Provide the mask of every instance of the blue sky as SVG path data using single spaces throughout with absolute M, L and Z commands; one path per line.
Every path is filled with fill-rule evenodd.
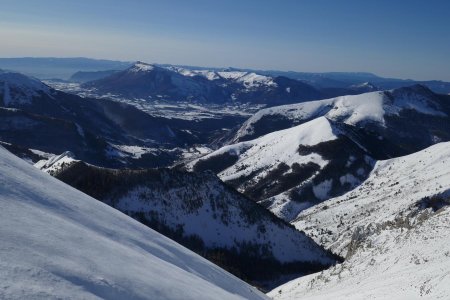
M 401 78 L 450 80 L 450 0 L 379 0 L 375 1 L 355 0 L 227 0 L 163 0 L 159 1 L 145 0 L 0 0 L 0 57 L 37 56 L 52 56 L 63 57 L 76 56 L 206 66 L 227 66 L 316 72 L 337 71 L 366 71 L 381 75 Z

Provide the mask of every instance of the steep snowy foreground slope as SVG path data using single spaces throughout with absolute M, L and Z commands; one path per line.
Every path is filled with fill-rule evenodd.
M 358 188 L 340 197 L 332 199 L 303 212 L 294 223 L 299 230 L 303 230 L 317 241 L 336 253 L 346 257 L 345 262 L 322 272 L 295 280 L 273 290 L 269 295 L 278 299 L 448 299 L 450 295 L 450 188 L 450 142 L 438 144 L 414 154 L 385 161 L 378 161 L 368 180 Z
M 7 299 L 265 299 L 264 295 L 206 260 L 117 211 L 49 176 L 9 153 L 4 148 L 0 148 L 0 298 Z
M 73 159 L 70 154 L 65 153 L 45 161 L 38 162 L 35 166 L 49 173 L 85 193 L 119 210 L 207 258 L 245 280 L 266 288 L 273 288 L 271 282 L 285 275 L 309 274 L 326 268 L 335 263 L 335 258 L 316 245 L 312 240 L 289 224 L 278 219 L 262 207 L 224 184 L 211 172 L 188 173 L 170 169 L 120 170 L 100 168 Z

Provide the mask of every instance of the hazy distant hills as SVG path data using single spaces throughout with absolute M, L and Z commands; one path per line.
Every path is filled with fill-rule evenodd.
M 25 57 L 21 58 L 0 58 L 0 69 L 9 70 L 18 72 L 41 79 L 49 79 L 51 78 L 67 80 L 75 73 L 79 71 L 91 72 L 114 70 L 121 70 L 128 67 L 133 63 L 129 62 L 84 58 L 54 58 L 50 57 L 46 58 L 36 57 Z
M 111 74 L 112 70 L 124 70 L 132 65 L 132 62 L 126 62 L 110 60 L 103 60 L 84 58 L 36 58 L 29 57 L 25 58 L 0 58 L 0 69 L 4 69 L 16 71 L 42 79 L 48 79 L 50 78 L 68 80 L 73 75 L 78 72 L 94 72 L 94 74 L 78 74 L 72 79 L 77 82 L 83 82 L 100 79 L 103 75 L 107 76 Z M 374 74 L 366 72 L 303 72 L 230 68 L 226 69 L 232 71 L 249 72 L 274 77 L 280 76 L 301 81 L 308 84 L 317 89 L 348 89 L 347 93 L 339 93 L 339 95 L 350 94 L 356 94 L 352 91 L 352 86 L 366 83 L 370 83 L 382 90 L 397 88 L 417 84 L 425 85 L 433 91 L 437 93 L 450 94 L 450 83 L 438 80 L 420 81 L 408 79 L 387 78 L 378 76 Z M 155 64 L 163 68 L 175 67 L 190 70 L 202 70 L 216 72 L 225 70 L 224 68 L 210 67 L 184 66 L 176 66 L 165 64 Z M 327 95 L 333 96 L 337 96 L 336 91 L 330 90 Z M 100 71 L 109 71 L 104 73 L 96 73 Z
M 73 82 L 84 83 L 86 82 L 98 80 L 107 77 L 116 73 L 120 71 L 116 70 L 107 70 L 105 71 L 79 71 L 75 73 L 70 77 L 68 81 Z

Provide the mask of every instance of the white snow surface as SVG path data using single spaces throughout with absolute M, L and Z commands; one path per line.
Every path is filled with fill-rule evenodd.
M 182 75 L 190 77 L 199 76 L 205 77 L 207 79 L 211 81 L 215 80 L 220 79 L 220 76 L 216 72 L 208 70 L 194 70 L 182 68 L 181 67 L 169 66 L 171 67 L 167 67 L 167 69 L 177 72 Z
M 201 76 L 211 81 L 223 79 L 243 84 L 247 88 L 252 88 L 264 86 L 269 87 L 275 87 L 278 85 L 274 82 L 272 77 L 263 75 L 257 74 L 253 72 L 235 71 L 219 71 L 219 72 L 208 70 L 204 70 L 186 69 L 184 68 L 171 66 L 167 69 L 177 72 L 182 75 L 190 77 L 197 76 Z
M 69 151 L 67 151 L 59 155 L 53 155 L 47 158 L 48 159 L 43 159 L 39 161 L 34 164 L 35 167 L 50 174 L 54 172 L 57 172 L 64 168 L 65 165 L 68 165 L 74 162 L 76 162 L 74 154 Z
M 33 167 L 0 147 L 0 299 L 262 299 L 266 297 L 255 289 L 199 256 L 112 208 L 70 187 Z
M 294 224 L 325 247 L 346 258 L 345 262 L 320 273 L 297 279 L 273 290 L 269 295 L 275 299 L 441 299 L 449 299 L 450 293 L 450 206 L 445 206 L 435 211 L 430 208 L 418 208 L 418 203 L 426 197 L 438 196 L 450 203 L 450 142 L 437 144 L 415 154 L 384 161 L 379 161 L 368 179 L 356 189 L 340 197 L 334 198 L 302 212 Z
M 137 146 L 127 145 L 113 145 L 111 146 L 122 152 L 130 155 L 132 158 L 139 159 L 144 155 L 150 153 L 154 153 L 158 149 L 153 148 Z
M 128 69 L 128 72 L 132 72 L 136 73 L 141 72 L 149 72 L 153 70 L 154 68 L 154 66 L 153 65 L 141 62 L 136 62 L 132 67 Z
M 272 170 L 276 168 L 281 162 L 291 166 L 295 163 L 301 164 L 310 162 L 314 162 L 322 167 L 326 165 L 327 161 L 323 160 L 321 156 L 315 153 L 305 156 L 300 155 L 298 152 L 299 145 L 315 145 L 325 141 L 333 140 L 337 138 L 328 120 L 324 116 L 292 128 L 271 133 L 254 140 L 235 144 L 222 147 L 216 151 L 201 158 L 199 160 L 205 159 L 226 153 L 240 157 L 235 164 L 221 172 L 218 175 L 222 180 L 227 181 L 245 176 L 255 172 L 260 172 L 254 179 L 257 180 L 265 176 Z M 191 168 L 199 161 L 196 160 L 187 165 Z
M 277 86 L 272 77 L 261 75 L 251 72 L 229 71 L 223 71 L 217 73 L 220 77 L 237 82 L 242 83 L 246 88 L 261 87 L 259 86 L 275 87 Z
M 399 213 L 409 211 L 410 207 L 426 196 L 442 193 L 450 188 L 450 142 L 437 144 L 419 152 L 406 156 L 377 162 L 368 179 L 355 189 L 339 197 L 331 199 L 302 212 L 293 224 L 300 230 L 304 231 L 318 242 L 339 255 L 345 256 L 354 228 L 370 223 L 377 223 L 395 219 Z M 332 234 L 320 234 L 321 230 L 329 230 Z M 316 218 L 321 223 L 315 223 Z M 343 223 L 347 226 L 338 226 Z
M 164 225 L 175 230 L 182 224 L 184 236 L 199 236 L 207 248 L 215 248 L 240 249 L 243 244 L 252 244 L 265 247 L 281 263 L 298 261 L 315 262 L 326 264 L 331 264 L 335 261 L 330 257 L 310 239 L 290 226 L 276 222 L 267 214 L 259 215 L 258 220 L 250 220 L 246 214 L 252 211 L 248 208 L 244 211 L 242 201 L 251 201 L 236 193 L 230 192 L 215 176 L 199 175 L 198 179 L 191 175 L 186 178 L 192 184 L 180 185 L 179 181 L 172 186 L 168 188 L 152 184 L 135 186 L 121 196 L 107 199 L 104 202 L 127 214 L 138 213 L 144 213 L 150 218 L 149 214 L 157 214 Z M 65 169 L 72 163 L 80 161 L 74 159 L 72 153 L 66 152 L 60 155 L 55 155 L 48 159 L 42 160 L 34 164 L 35 167 L 54 176 Z M 176 180 L 183 180 L 182 174 L 173 174 L 163 173 L 162 177 L 169 181 L 169 176 L 181 176 Z M 196 206 L 195 210 L 191 206 Z
M 329 99 L 272 107 L 260 110 L 245 122 L 236 135 L 235 140 L 253 133 L 253 126 L 264 116 L 276 115 L 284 117 L 288 119 L 299 121 L 305 121 L 319 117 L 324 116 L 331 120 L 340 121 L 350 125 L 357 125 L 366 122 L 373 122 L 383 126 L 385 125 L 385 115 L 396 115 L 401 111 L 405 109 L 414 109 L 420 113 L 439 116 L 445 116 L 445 114 L 437 109 L 432 101 L 420 92 L 415 93 L 413 86 L 409 92 L 401 89 L 386 92 L 380 91 L 366 93 L 358 95 L 343 96 Z

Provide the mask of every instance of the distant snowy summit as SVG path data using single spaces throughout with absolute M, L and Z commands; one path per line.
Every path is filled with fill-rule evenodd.
M 263 75 L 252 72 L 229 70 L 216 71 L 188 69 L 180 67 L 170 66 L 163 67 L 158 65 L 137 62 L 128 69 L 114 73 L 101 79 L 84 83 L 83 87 L 95 91 L 100 94 L 109 94 L 121 96 L 127 98 L 151 100 L 184 101 L 218 104 L 225 103 L 248 103 L 272 105 L 292 103 L 308 100 L 318 99 L 322 97 L 319 91 L 305 83 L 285 77 L 275 77 Z

